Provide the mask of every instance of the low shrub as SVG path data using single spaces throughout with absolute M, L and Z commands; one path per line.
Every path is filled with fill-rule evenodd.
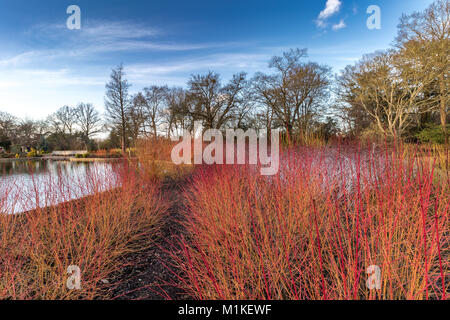
M 38 157 L 39 155 L 38 151 L 36 149 L 32 148 L 31 151 L 28 152 L 27 155 L 28 158 Z
M 419 140 L 421 143 L 442 144 L 447 143 L 446 139 L 448 139 L 448 133 L 447 133 L 447 137 L 440 125 L 428 124 L 425 129 L 424 129 L 415 135 Z M 450 132 L 450 125 L 447 125 L 447 132 L 449 132 Z
M 89 158 L 90 154 L 91 153 L 85 153 L 81 154 L 79 153 L 74 156 L 78 159 L 84 159 Z

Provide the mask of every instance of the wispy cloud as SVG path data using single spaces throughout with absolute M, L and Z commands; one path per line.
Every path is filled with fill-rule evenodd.
M 163 32 L 153 27 L 142 24 L 135 23 L 127 21 L 114 21 L 90 20 L 85 22 L 80 30 L 68 30 L 64 24 L 39 24 L 32 27 L 27 33 L 33 35 L 37 38 L 46 38 L 60 40 L 62 36 L 72 40 L 77 39 L 81 39 L 85 41 L 116 41 L 130 39 L 149 38 L 164 34 Z
M 332 27 L 333 30 L 336 31 L 337 31 L 346 27 L 345 21 L 342 19 L 338 24 L 334 24 Z
M 0 67 L 15 67 L 31 60 L 35 54 L 33 51 L 29 51 L 22 53 L 18 54 L 11 57 L 3 58 L 0 59 Z
M 214 42 L 194 43 L 183 41 L 173 41 L 165 39 L 166 33 L 155 28 L 140 24 L 125 21 L 119 22 L 93 21 L 84 23 L 81 30 L 69 30 L 60 24 L 43 24 L 35 25 L 25 33 L 36 45 L 31 49 L 24 48 L 22 52 L 7 55 L 0 53 L 0 69 L 16 68 L 33 68 L 48 63 L 54 67 L 63 66 L 75 59 L 93 60 L 97 62 L 105 57 L 110 57 L 115 53 L 178 52 L 183 52 L 216 49 L 230 49 L 248 45 L 236 42 Z
M 59 62 L 63 63 L 69 59 L 76 58 L 80 59 L 87 58 L 97 58 L 104 54 L 126 52 L 154 52 L 159 51 L 164 52 L 189 51 L 218 48 L 229 48 L 240 45 L 236 43 L 200 43 L 196 44 L 168 42 L 166 43 L 146 42 L 140 41 L 128 40 L 119 42 L 107 42 L 94 44 L 86 43 L 85 45 L 75 46 L 68 45 L 53 49 L 40 49 L 28 51 L 14 55 L 0 58 L 0 68 L 11 68 L 32 67 L 47 62 Z
M 186 74 L 199 72 L 203 72 L 207 70 L 214 70 L 222 73 L 233 70 L 233 72 L 244 71 L 253 72 L 251 71 L 263 70 L 267 67 L 271 54 L 267 52 L 263 53 L 239 53 L 217 54 L 207 55 L 195 58 L 172 61 L 165 63 L 153 63 L 133 64 L 126 67 L 126 71 L 131 81 L 138 84 L 143 83 L 148 83 L 149 79 L 156 79 L 160 80 L 160 77 L 172 77 L 181 74 Z M 182 79 L 185 85 L 187 78 Z
M 97 21 L 91 25 L 88 25 L 80 30 L 82 37 L 88 37 L 95 40 L 107 40 L 111 41 L 129 39 L 135 39 L 153 37 L 164 34 L 160 30 L 150 27 L 144 25 L 127 22 L 115 22 Z
M 326 21 L 332 16 L 339 12 L 342 5 L 342 2 L 339 0 L 327 0 L 326 4 L 325 9 L 321 11 L 316 21 L 317 26 L 323 28 L 325 28 L 327 25 Z
M 142 24 L 125 21 L 107 22 L 109 21 L 86 21 L 80 30 L 69 30 L 60 24 L 42 24 L 34 26 L 28 33 L 32 37 L 45 43 L 49 40 L 55 42 L 53 50 L 43 49 L 33 53 L 36 55 L 57 58 L 61 56 L 78 56 L 82 57 L 101 53 L 149 51 L 187 51 L 226 47 L 231 47 L 237 45 L 235 42 L 223 43 L 192 43 L 179 41 L 175 42 L 158 40 L 160 37 L 168 35 L 164 31 Z

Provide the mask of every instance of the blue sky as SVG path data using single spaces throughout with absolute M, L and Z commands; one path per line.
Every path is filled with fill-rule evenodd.
M 396 28 L 401 14 L 425 9 L 433 0 L 361 0 L 238 0 L 216 1 L 192 0 L 188 1 L 154 0 L 141 1 L 131 0 L 70 0 L 0 0 L 0 110 L 22 117 L 40 119 L 64 105 L 74 106 L 80 101 L 93 103 L 99 111 L 103 111 L 104 86 L 113 67 L 123 62 L 132 86 L 131 92 L 137 92 L 146 86 L 163 84 L 184 86 L 191 74 L 212 70 L 220 73 L 225 82 L 234 73 L 245 70 L 251 77 L 255 71 L 267 71 L 268 59 L 290 48 L 309 48 L 309 60 L 330 65 L 335 73 L 365 54 L 389 47 L 396 34 Z M 68 30 L 66 8 L 73 3 L 81 8 L 81 30 Z M 371 5 L 378 5 L 381 10 L 381 30 L 370 30 L 366 27 L 367 9 Z

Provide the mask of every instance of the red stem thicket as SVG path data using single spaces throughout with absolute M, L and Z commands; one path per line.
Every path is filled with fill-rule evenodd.
M 447 299 L 449 287 L 448 278 L 449 236 L 448 210 L 449 204 L 449 184 L 444 175 L 436 175 L 436 164 L 425 152 L 386 147 L 384 151 L 376 148 L 341 146 L 337 147 L 292 147 L 283 151 L 280 172 L 274 177 L 260 176 L 258 167 L 249 165 L 205 166 L 196 168 L 191 187 L 186 191 L 187 209 L 185 226 L 189 236 L 180 240 L 183 247 L 182 255 L 178 259 L 178 265 L 185 278 L 180 286 L 191 296 L 198 299 Z M 368 267 L 375 265 L 381 269 L 380 288 L 371 289 L 366 284 Z

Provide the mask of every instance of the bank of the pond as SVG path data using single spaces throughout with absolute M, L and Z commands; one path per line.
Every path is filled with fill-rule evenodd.
M 71 162 L 116 162 L 123 161 L 126 159 L 122 158 L 74 158 L 72 157 L 67 159 Z M 132 159 L 127 159 L 130 160 L 134 160 Z
M 31 158 L 0 158 L 0 163 L 14 162 L 21 161 L 31 161 L 42 160 L 45 158 L 41 157 L 33 157 Z

